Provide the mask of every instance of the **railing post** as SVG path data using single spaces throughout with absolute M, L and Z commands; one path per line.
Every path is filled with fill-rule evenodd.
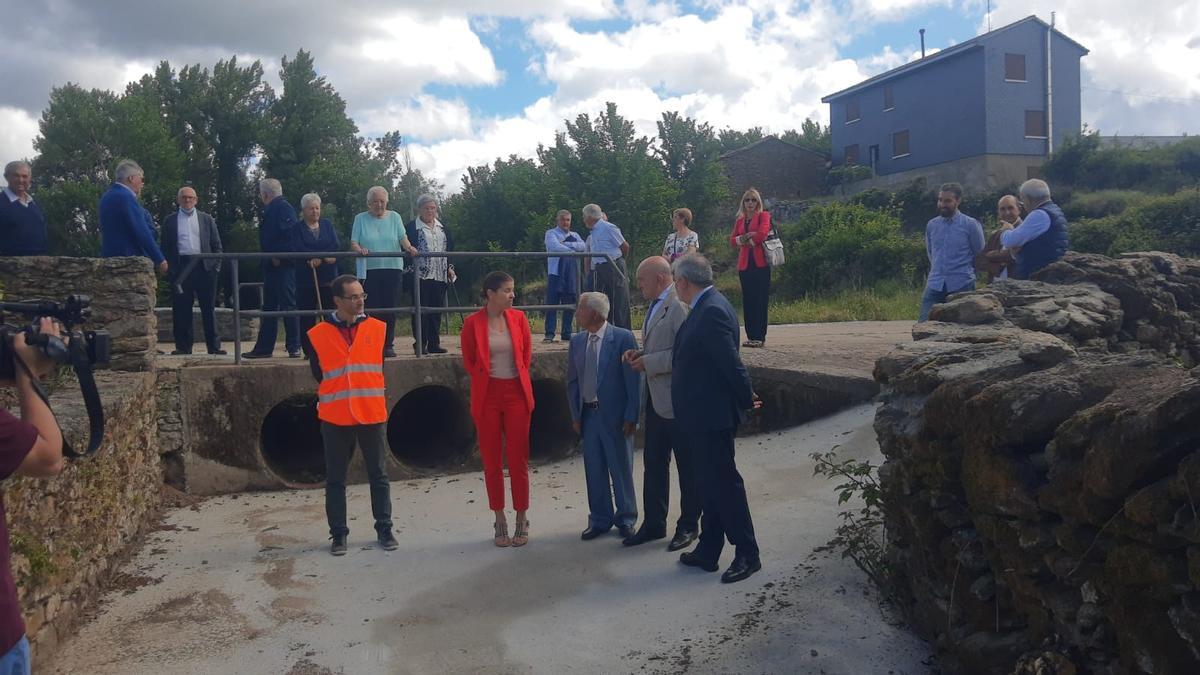
M 240 321 L 241 315 L 239 267 L 239 261 L 236 257 L 230 260 L 232 264 L 231 269 L 231 282 L 233 293 L 234 349 L 235 365 L 240 365 L 241 361 L 241 352 Z
M 416 343 L 416 347 L 415 351 L 418 358 L 424 355 L 422 335 L 421 307 L 420 277 L 418 259 L 415 255 L 413 258 L 413 300 L 414 304 L 413 311 L 413 336 Z

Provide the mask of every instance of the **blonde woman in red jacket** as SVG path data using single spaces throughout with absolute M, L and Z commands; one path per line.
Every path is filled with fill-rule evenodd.
M 490 510 L 495 513 L 495 546 L 523 546 L 528 542 L 529 524 L 526 514 L 529 502 L 529 484 L 528 469 L 530 421 L 534 403 L 529 372 L 532 350 L 530 326 L 523 312 L 513 309 L 514 281 L 506 272 L 493 271 L 484 278 L 482 294 L 485 307 L 466 318 L 460 337 L 464 366 L 470 378 L 471 413 L 476 426 Z M 508 533 L 505 506 L 503 459 L 508 465 L 516 525 L 511 539 Z
M 744 193 L 736 222 L 730 237 L 730 243 L 738 252 L 738 268 L 742 294 L 744 324 L 747 340 L 742 344 L 746 347 L 759 348 L 764 346 L 767 328 L 767 315 L 770 290 L 771 270 L 767 262 L 765 249 L 763 245 L 771 228 L 770 214 L 763 210 L 761 195 L 754 187 Z

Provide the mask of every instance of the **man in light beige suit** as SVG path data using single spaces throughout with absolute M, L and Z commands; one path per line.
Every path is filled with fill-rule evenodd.
M 644 496 L 644 520 L 636 533 L 624 540 L 624 545 L 633 546 L 665 537 L 669 500 L 670 456 L 674 449 L 680 483 L 681 514 L 667 551 L 677 551 L 690 545 L 697 537 L 702 504 L 691 456 L 680 443 L 682 436 L 676 428 L 671 391 L 672 352 L 676 334 L 687 316 L 688 308 L 677 296 L 673 285 L 670 265 L 665 258 L 656 256 L 643 260 L 636 273 L 637 284 L 643 295 L 650 303 L 642 333 L 643 350 L 626 352 L 625 359 L 634 371 L 645 373 L 645 385 L 642 391 L 642 405 L 645 411 Z

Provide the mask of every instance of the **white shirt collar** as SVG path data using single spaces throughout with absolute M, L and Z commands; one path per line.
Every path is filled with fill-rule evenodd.
M 602 343 L 605 333 L 609 325 L 606 320 L 593 334 L 597 336 Z
M 4 191 L 6 195 L 11 202 L 18 202 L 27 207 L 33 200 L 32 196 L 26 193 L 26 199 L 24 200 L 20 199 L 17 194 L 13 192 L 10 188 L 6 187 Z

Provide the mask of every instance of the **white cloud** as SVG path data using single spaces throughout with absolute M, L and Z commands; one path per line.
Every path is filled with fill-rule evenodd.
M 439 141 L 451 137 L 469 136 L 473 132 L 471 111 L 461 100 L 449 101 L 425 94 L 420 94 L 403 103 L 390 103 L 382 107 L 359 110 L 354 116 L 357 125 L 363 134 L 376 135 L 393 130 L 401 130 L 406 137 L 418 137 L 424 142 Z
M 33 140 L 38 132 L 38 120 L 24 110 L 6 106 L 0 106 L 0 165 L 17 158 L 30 158 L 34 156 Z

